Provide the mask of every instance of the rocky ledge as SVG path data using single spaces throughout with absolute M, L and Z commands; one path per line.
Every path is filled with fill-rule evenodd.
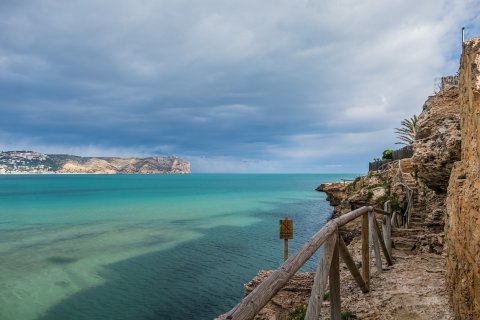
M 333 206 L 337 206 L 341 204 L 346 198 L 347 197 L 347 193 L 346 184 L 341 182 L 337 182 L 335 183 L 324 183 L 317 187 L 316 190 L 317 191 L 321 192 L 325 192 L 327 196 L 326 200 Z

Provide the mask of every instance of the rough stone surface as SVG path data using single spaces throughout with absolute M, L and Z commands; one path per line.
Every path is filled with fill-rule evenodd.
M 72 157 L 71 159 L 67 159 L 64 163 L 61 163 L 58 173 L 77 173 L 100 174 L 153 174 L 166 173 L 170 174 L 183 173 L 190 173 L 190 162 L 174 157 L 160 157 L 138 158 L 98 158 Z
M 460 113 L 457 86 L 440 93 L 434 96 L 429 97 L 425 103 L 421 114 L 419 115 L 417 125 L 417 135 L 415 143 L 413 144 L 414 152 L 412 159 L 413 169 L 417 174 L 418 178 L 422 180 L 428 188 L 438 193 L 446 193 L 451 170 L 454 162 L 460 160 L 461 139 L 460 120 Z
M 440 233 L 444 228 L 446 212 L 445 200 L 450 174 L 454 163 L 460 159 L 461 141 L 460 108 L 458 87 L 454 87 L 428 98 L 423 107 L 422 113 L 418 116 L 416 140 L 413 145 L 414 153 L 412 160 L 412 171 L 417 181 L 417 209 L 423 210 L 422 221 L 424 226 Z
M 480 268 L 479 264 L 480 254 L 480 38 L 476 38 L 464 43 L 464 48 L 461 59 L 460 74 L 460 97 L 462 137 L 461 160 L 455 164 L 451 174 L 448 190 L 447 205 L 446 243 L 447 251 L 447 272 L 446 276 L 450 297 L 457 318 L 469 320 L 480 319 Z
M 316 191 L 324 192 L 328 195 L 327 196 L 326 200 L 333 206 L 337 206 L 341 204 L 347 197 L 347 190 L 346 188 L 347 184 L 342 182 L 337 182 L 335 183 L 326 183 L 322 184 L 316 188 Z

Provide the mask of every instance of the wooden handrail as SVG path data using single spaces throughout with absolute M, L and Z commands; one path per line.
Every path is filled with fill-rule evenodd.
M 328 222 L 293 255 L 286 261 L 227 314 L 226 319 L 242 320 L 253 319 L 258 312 L 266 305 L 277 292 L 281 290 L 290 279 L 319 248 L 328 240 L 329 242 L 328 250 L 329 254 L 324 254 L 320 261 L 319 266 L 312 290 L 311 302 L 309 304 L 309 316 L 318 313 L 318 300 L 321 295 L 323 300 L 323 293 L 326 283 L 326 276 L 330 273 L 331 279 L 337 279 L 338 270 L 330 270 L 330 264 L 335 265 L 334 269 L 338 269 L 335 258 L 332 263 L 332 258 L 333 252 L 336 252 L 334 257 L 338 257 L 338 249 L 343 259 L 349 259 L 347 263 L 351 268 L 355 267 L 350 258 L 343 243 L 338 240 L 338 228 L 355 219 L 361 216 L 366 217 L 369 212 L 372 216 L 375 212 L 385 215 L 390 216 L 390 213 L 380 209 L 369 206 L 364 206 L 334 219 Z M 369 270 L 369 249 L 368 240 L 368 225 L 365 231 L 365 222 L 369 221 L 364 218 L 363 229 L 362 233 L 367 235 L 362 237 L 364 243 L 362 246 L 362 260 Z M 369 271 L 365 271 L 364 267 L 362 279 L 359 272 L 351 271 L 356 279 L 363 292 L 368 291 L 369 285 Z M 370 222 L 370 234 L 376 234 L 371 243 L 378 247 L 379 242 L 383 242 L 377 228 Z M 383 243 L 382 248 L 390 265 L 391 258 Z M 381 270 L 381 263 L 379 255 L 376 256 L 377 264 Z M 335 305 L 335 310 L 339 310 L 337 305 Z M 312 303 L 317 306 L 310 305 Z M 334 243 L 333 248 L 331 243 Z M 340 303 L 339 296 L 338 303 Z
M 405 173 L 403 172 L 400 160 L 398 170 L 398 174 L 400 181 L 393 186 L 400 185 L 407 189 L 407 207 L 405 211 L 406 221 L 403 223 L 405 228 L 408 228 L 410 221 L 410 211 L 413 205 L 413 191 L 405 182 L 403 177 Z
M 377 213 L 378 213 L 385 215 L 390 216 L 393 214 L 391 213 L 381 209 L 377 208 L 374 207 L 373 210 L 374 211 Z

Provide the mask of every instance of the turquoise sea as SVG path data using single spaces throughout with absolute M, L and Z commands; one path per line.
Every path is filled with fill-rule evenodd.
M 243 283 L 248 281 L 261 269 L 271 269 L 279 266 L 283 259 L 283 241 L 278 239 L 278 220 L 287 215 L 294 220 L 294 238 L 290 243 L 290 252 L 294 251 L 326 223 L 332 210 L 325 199 L 325 195 L 313 190 L 319 183 L 351 179 L 356 175 L 308 174 L 256 174 L 246 175 L 224 174 L 193 174 L 189 175 L 0 175 L 0 320 L 161 319 L 210 319 L 232 308 L 243 297 Z M 316 255 L 303 270 L 314 270 Z

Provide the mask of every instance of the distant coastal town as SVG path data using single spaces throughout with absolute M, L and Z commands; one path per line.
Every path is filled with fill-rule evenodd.
M 42 173 L 53 173 L 56 168 L 52 162 L 48 160 L 48 155 L 31 151 L 7 151 L 5 152 L 0 152 L 0 174 L 10 174 L 33 173 L 41 174 Z

